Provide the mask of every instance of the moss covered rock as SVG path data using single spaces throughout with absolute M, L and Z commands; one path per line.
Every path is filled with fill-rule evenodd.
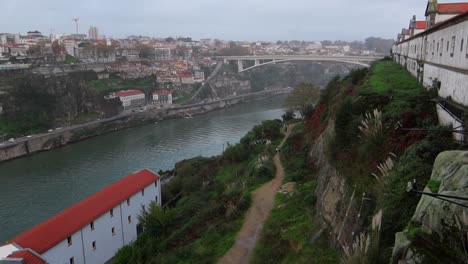
M 466 263 L 467 260 L 464 252 L 467 248 L 466 232 L 468 228 L 468 209 L 461 206 L 423 194 L 410 223 L 405 231 L 396 234 L 395 247 L 393 253 L 393 263 L 424 263 L 438 261 L 441 263 Z M 431 177 L 431 182 L 436 182 L 440 183 L 438 190 L 439 194 L 456 196 L 461 197 L 468 197 L 468 151 L 447 151 L 439 154 L 435 161 Z M 427 187 L 423 191 L 431 193 L 431 188 Z M 463 204 L 468 204 L 468 203 L 461 200 L 453 200 Z

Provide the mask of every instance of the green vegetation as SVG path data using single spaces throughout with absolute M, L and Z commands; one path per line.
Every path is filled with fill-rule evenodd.
M 68 54 L 67 53 L 65 59 L 64 63 L 67 64 L 74 64 L 78 62 L 78 60 L 74 57 Z
M 271 215 L 266 222 L 260 239 L 256 247 L 252 263 L 337 263 L 339 259 L 337 252 L 329 246 L 328 242 L 325 236 L 321 234 L 322 230 L 316 219 L 315 204 L 317 199 L 314 193 L 316 186 L 316 182 L 313 177 L 315 170 L 314 164 L 308 162 L 308 153 L 309 147 L 305 142 L 304 124 L 299 124 L 294 128 L 281 153 L 282 162 L 285 168 L 286 176 L 284 182 L 288 182 L 295 181 L 296 187 L 289 193 L 279 193 L 276 195 L 274 208 Z
M 54 122 L 53 117 L 50 113 L 53 112 L 56 101 L 56 98 L 43 91 L 36 89 L 31 85 L 23 81 L 15 88 L 11 92 L 12 98 L 14 98 L 14 102 L 8 102 L 11 104 L 17 106 L 0 116 L 0 135 L 4 134 L 8 136 L 15 137 L 26 134 L 34 133 L 46 130 L 50 128 Z
M 276 142 L 283 136 L 278 132 L 282 124 L 279 120 L 264 122 L 256 127 L 236 145 L 229 146 L 222 157 L 204 158 L 197 158 L 181 162 L 177 164 L 174 172 L 176 176 L 163 189 L 163 202 L 167 204 L 162 208 L 153 205 L 142 211 L 140 219 L 145 231 L 133 245 L 124 247 L 117 253 L 114 263 L 194 263 L 213 263 L 226 252 L 234 243 L 236 234 L 242 225 L 243 217 L 249 207 L 251 199 L 251 192 L 258 186 L 274 177 L 275 173 L 272 158 L 275 146 L 269 145 L 257 145 L 251 144 L 253 140 L 262 139 L 269 139 Z
M 319 139 L 324 141 L 324 157 L 346 181 L 356 193 L 365 193 L 370 199 L 369 208 L 363 219 L 368 219 L 382 209 L 383 213 L 378 229 L 361 238 L 361 241 L 370 241 L 370 247 L 358 247 L 342 257 L 343 263 L 389 263 L 396 233 L 405 230 L 414 212 L 420 197 L 406 192 L 406 184 L 415 178 L 421 190 L 430 177 L 433 163 L 437 155 L 444 150 L 457 148 L 451 139 L 451 134 L 447 132 L 409 131 L 398 129 L 398 125 L 408 128 L 444 129 L 439 127 L 434 105 L 430 99 L 435 96 L 427 91 L 402 67 L 392 61 L 384 60 L 377 63 L 369 70 L 354 70 L 346 78 L 335 77 L 321 93 L 319 101 L 304 126 L 298 126 L 288 140 L 282 152 L 282 157 L 286 170 L 286 182 L 295 182 L 298 186 L 293 194 L 277 194 L 276 206 L 267 222 L 255 254 L 254 263 L 300 263 L 318 259 L 317 263 L 336 263 L 340 257 L 324 243 L 325 237 L 317 237 L 318 231 L 314 206 L 317 200 L 315 196 L 317 181 L 317 157 L 310 156 L 311 147 L 322 133 L 333 122 L 335 132 Z M 429 181 L 428 186 L 434 191 L 438 191 L 439 183 Z M 410 234 L 417 238 L 421 235 L 420 229 L 412 228 Z M 336 213 L 341 214 L 340 202 L 336 204 Z M 364 227 L 369 224 L 368 220 L 363 223 Z
M 436 181 L 431 179 L 431 180 L 428 181 L 427 186 L 431 191 L 431 192 L 436 193 L 438 193 L 441 183 L 440 181 Z
M 95 90 L 100 92 L 116 90 L 134 89 L 138 89 L 143 90 L 150 89 L 154 87 L 154 76 L 148 76 L 143 78 L 133 79 L 123 79 L 115 75 L 111 75 L 109 79 L 93 80 L 89 82 L 91 88 Z
M 89 112 L 87 113 L 83 113 L 78 115 L 72 122 L 74 124 L 80 124 L 92 121 L 98 119 L 101 115 L 100 113 L 94 112 Z
M 407 96 L 418 94 L 422 88 L 421 84 L 410 74 L 403 68 L 398 64 L 392 61 L 383 61 L 378 63 L 373 67 L 371 75 L 369 79 L 369 85 L 372 90 L 379 93 L 394 92 L 398 95 L 409 95 Z
M 298 111 L 303 119 L 309 116 L 313 110 L 313 106 L 315 102 L 319 99 L 320 93 L 320 88 L 313 85 L 309 83 L 302 83 L 296 87 L 290 95 L 286 98 L 285 106 L 294 111 Z

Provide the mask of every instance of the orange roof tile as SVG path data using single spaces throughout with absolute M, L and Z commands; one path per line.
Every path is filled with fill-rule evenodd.
M 441 14 L 456 14 L 468 12 L 468 3 L 441 3 L 443 4 L 438 4 L 438 12 Z
M 13 252 L 15 253 L 9 255 L 8 258 L 18 258 L 23 259 L 23 264 L 46 264 L 46 262 L 42 259 L 31 252 L 27 250 L 20 250 L 22 251 Z

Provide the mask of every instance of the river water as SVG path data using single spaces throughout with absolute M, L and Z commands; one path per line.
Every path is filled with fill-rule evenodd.
M 211 156 L 220 154 L 227 142 L 236 143 L 256 124 L 268 119 L 280 118 L 283 112 L 282 107 L 285 96 L 278 96 L 225 109 L 186 119 L 167 120 L 162 122 L 123 130 L 103 135 L 57 149 L 6 162 L 0 164 L 0 244 L 5 241 L 54 215 L 64 209 L 129 174 L 144 168 L 148 168 L 154 171 L 172 169 L 177 161 L 198 156 Z

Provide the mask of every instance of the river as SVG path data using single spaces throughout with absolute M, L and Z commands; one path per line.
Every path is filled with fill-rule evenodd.
M 283 112 L 282 107 L 285 96 L 278 96 L 263 100 L 235 106 L 231 108 L 215 111 L 189 119 L 168 120 L 155 124 L 140 126 L 103 135 L 57 149 L 6 162 L 0 164 L 0 243 L 26 230 L 127 175 L 144 168 L 148 168 L 155 171 L 172 169 L 177 161 L 198 156 L 211 156 L 221 154 L 226 142 L 236 143 L 255 125 L 266 119 L 280 118 Z

